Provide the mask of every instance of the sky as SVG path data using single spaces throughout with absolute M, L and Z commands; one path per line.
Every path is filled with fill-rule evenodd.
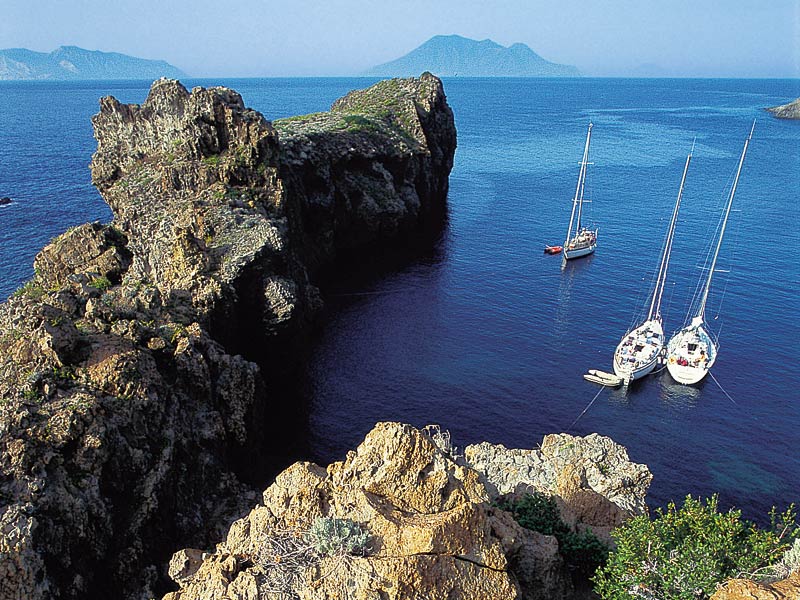
M 246 2 L 217 0 L 0 0 L 0 48 L 22 47 L 47 52 L 61 45 L 74 45 L 93 50 L 114 51 L 145 58 L 164 59 L 195 77 L 323 76 L 354 75 L 374 65 L 400 57 L 436 34 L 457 34 L 476 39 L 491 39 L 503 45 L 522 41 L 547 60 L 576 66 L 587 76 L 621 76 L 657 73 L 670 76 L 722 77 L 800 77 L 800 0 L 504 0 L 500 1 L 400 0 L 389 2 L 354 0 L 250 0 Z

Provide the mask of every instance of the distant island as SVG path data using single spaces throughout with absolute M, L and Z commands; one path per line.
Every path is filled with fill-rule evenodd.
M 407 54 L 395 60 L 373 67 L 362 74 L 366 76 L 385 77 L 404 77 L 417 75 L 422 72 L 428 71 L 438 76 L 499 77 L 576 77 L 581 75 L 575 66 L 558 64 L 547 61 L 522 42 L 505 47 L 489 39 L 479 41 L 456 35 L 439 35 L 433 37 Z
M 87 80 L 110 79 L 156 79 L 161 77 L 178 78 L 187 76 L 181 70 L 162 60 L 151 60 L 138 58 L 118 53 L 86 50 L 75 46 L 62 46 L 50 53 L 38 52 L 22 48 L 17 48 L 0 50 L 0 80 Z

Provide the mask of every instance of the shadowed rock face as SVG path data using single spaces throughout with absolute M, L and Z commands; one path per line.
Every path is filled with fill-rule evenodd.
M 399 244 L 443 215 L 455 143 L 454 123 L 439 80 L 428 75 L 356 94 L 358 107 L 344 99 L 331 114 L 294 119 L 276 127 L 245 106 L 237 92 L 224 88 L 186 90 L 177 81 L 159 80 L 141 107 L 104 98 L 93 120 L 98 147 L 92 162 L 93 181 L 115 213 L 112 225 L 87 224 L 66 232 L 36 256 L 36 276 L 0 309 L 0 598 L 150 598 L 163 588 L 167 559 L 177 546 L 207 546 L 256 500 L 255 494 L 278 465 L 284 466 L 303 439 L 303 426 L 287 383 L 296 353 L 321 304 L 313 279 L 342 255 L 357 262 L 359 249 Z

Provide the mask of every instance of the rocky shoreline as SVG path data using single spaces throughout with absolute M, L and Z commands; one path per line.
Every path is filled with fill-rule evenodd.
M 184 545 L 209 546 L 252 505 L 269 477 L 292 460 L 292 444 L 302 443 L 302 422 L 292 392 L 293 368 L 322 305 L 315 281 L 363 252 L 373 254 L 441 225 L 456 142 L 455 124 L 440 81 L 427 73 L 418 79 L 387 81 L 340 99 L 327 114 L 290 119 L 274 125 L 246 107 L 237 92 L 224 88 L 186 90 L 178 81 L 157 80 L 141 107 L 104 97 L 93 121 L 98 146 L 91 165 L 93 181 L 115 214 L 111 225 L 88 224 L 69 230 L 46 247 L 35 259 L 35 276 L 0 308 L 0 598 L 151 598 L 166 588 L 166 563 L 174 550 Z

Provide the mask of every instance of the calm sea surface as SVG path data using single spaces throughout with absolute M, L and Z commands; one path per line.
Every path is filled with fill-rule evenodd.
M 634 461 L 647 463 L 654 474 L 650 504 L 719 492 L 723 501 L 760 520 L 770 507 L 800 500 L 800 326 L 800 269 L 794 249 L 799 244 L 800 122 L 777 121 L 760 109 L 800 96 L 799 80 L 504 80 L 456 79 L 444 81 L 458 126 L 459 144 L 451 179 L 449 224 L 431 255 L 394 273 L 342 282 L 329 291 L 330 320 L 318 340 L 307 378 L 313 459 L 323 463 L 343 457 L 378 420 L 401 420 L 419 426 L 435 422 L 450 430 L 459 446 L 486 439 L 512 447 L 534 447 L 547 432 L 602 433 L 625 445 Z M 92 186 L 87 165 L 95 146 L 89 120 L 100 96 L 111 94 L 125 102 L 142 102 L 149 86 L 143 82 L 0 83 L 0 196 L 12 196 L 14 203 L 0 208 L 0 297 L 4 298 L 32 274 L 32 257 L 51 238 L 76 223 L 110 219 L 110 212 Z M 696 138 L 664 299 L 665 329 L 671 332 L 682 325 L 745 138 L 754 118 L 757 122 L 723 248 L 707 315 L 721 342 L 713 379 L 691 388 L 675 384 L 665 371 L 621 391 L 603 391 L 573 426 L 599 389 L 580 377 L 589 367 L 610 370 L 613 349 L 645 304 L 687 152 Z M 189 80 L 188 85 L 226 84 L 240 92 L 248 105 L 273 118 L 327 109 L 334 99 L 371 81 L 355 79 Z M 594 122 L 587 193 L 593 199 L 589 216 L 600 228 L 597 254 L 561 267 L 561 258 L 543 255 L 543 245 L 563 242 L 588 121 Z

